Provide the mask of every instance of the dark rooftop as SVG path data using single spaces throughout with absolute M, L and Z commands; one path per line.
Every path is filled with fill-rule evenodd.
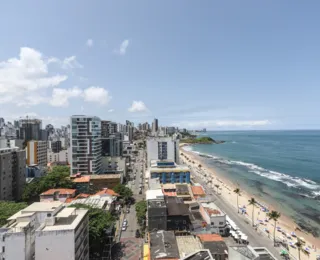
M 176 184 L 176 191 L 177 195 L 188 195 L 189 193 L 188 185 L 184 184 Z
M 148 200 L 148 208 L 164 208 L 166 207 L 166 203 L 165 203 L 164 199 L 155 199 L 151 200 Z
M 228 248 L 225 242 L 223 241 L 211 241 L 209 242 L 203 242 L 203 245 L 205 249 L 209 249 L 212 255 L 216 255 L 217 254 L 221 255 L 226 254 L 227 251 L 228 253 Z
M 183 200 L 179 198 L 175 197 L 166 197 L 166 202 L 168 210 L 168 216 L 174 216 L 179 215 L 183 216 L 185 215 L 189 215 L 188 205 L 184 204 Z
M 180 258 L 177 243 L 174 232 L 173 231 L 169 231 L 159 230 L 161 231 L 154 232 L 150 232 L 150 245 L 151 259 L 173 258 Z

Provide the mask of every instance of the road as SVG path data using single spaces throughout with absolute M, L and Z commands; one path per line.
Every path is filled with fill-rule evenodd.
M 250 221 L 243 215 L 238 214 L 236 208 L 230 205 L 231 204 L 223 199 L 223 198 L 216 194 L 212 188 L 206 185 L 206 184 L 199 176 L 195 170 L 192 170 L 191 173 L 197 183 L 199 183 L 204 187 L 206 191 L 210 193 L 214 203 L 232 219 L 240 229 L 240 230 L 248 236 L 248 240 L 251 246 L 260 247 L 265 247 L 278 259 L 282 259 L 279 253 L 280 249 L 273 246 L 273 241 L 271 240 L 260 231 L 255 231 L 252 227 Z
M 130 179 L 128 183 L 128 187 L 133 191 L 133 196 L 136 201 L 137 202 L 143 199 L 144 195 L 144 175 L 145 171 L 144 154 L 144 150 L 138 150 L 139 152 L 137 156 L 136 155 L 136 160 L 133 164 L 132 171 L 130 174 Z M 127 227 L 126 231 L 122 231 L 121 234 L 121 238 L 131 238 L 135 237 L 135 233 L 138 228 L 139 230 L 139 225 L 138 225 L 136 216 L 135 207 L 136 206 L 132 205 L 129 210 L 130 210 L 129 213 L 125 213 L 123 217 L 123 219 L 127 219 L 128 226 Z M 141 185 L 142 187 L 142 194 L 139 194 L 139 191 Z

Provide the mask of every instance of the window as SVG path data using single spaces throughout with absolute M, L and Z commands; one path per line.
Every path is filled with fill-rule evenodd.
M 219 225 L 223 225 L 225 223 L 223 222 L 219 222 Z
M 214 222 L 211 222 L 212 227 L 214 224 Z
M 2 251 L 4 254 L 5 250 L 5 246 L 2 247 Z

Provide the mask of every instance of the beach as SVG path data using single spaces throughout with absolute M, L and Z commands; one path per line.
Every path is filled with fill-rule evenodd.
M 278 208 L 272 205 L 260 198 L 255 198 L 261 204 L 254 207 L 254 224 L 258 224 L 260 230 L 267 236 L 273 239 L 274 221 L 264 221 L 268 219 L 267 214 L 262 209 L 262 205 L 268 208 L 268 211 L 275 210 L 281 213 L 281 216 L 277 223 L 276 236 L 281 241 L 294 244 L 296 241 L 296 237 L 291 236 L 291 232 L 294 232 L 297 237 L 302 237 L 306 242 L 303 248 L 307 247 L 310 254 L 300 253 L 301 259 L 316 259 L 316 256 L 320 254 L 319 247 L 320 249 L 320 240 L 311 234 L 307 233 L 302 230 L 300 231 L 296 229 L 297 227 L 293 220 L 281 212 L 281 208 Z M 208 186 L 211 186 L 213 191 L 217 192 L 217 187 L 214 185 L 219 185 L 218 190 L 219 196 L 227 203 L 228 203 L 234 207 L 235 211 L 237 211 L 237 196 L 233 191 L 238 187 L 241 191 L 241 196 L 238 197 L 238 202 L 241 207 L 245 206 L 246 215 L 248 216 L 248 220 L 252 221 L 252 210 L 253 206 L 248 203 L 249 199 L 253 197 L 249 192 L 227 178 L 207 164 L 204 159 L 194 152 L 186 150 L 186 146 L 182 144 L 181 151 L 184 155 L 180 157 L 182 162 L 190 166 L 197 168 L 197 170 L 202 173 L 207 182 L 212 178 L 212 183 L 209 182 Z M 298 250 L 290 246 L 289 247 L 289 251 L 291 255 L 298 259 Z

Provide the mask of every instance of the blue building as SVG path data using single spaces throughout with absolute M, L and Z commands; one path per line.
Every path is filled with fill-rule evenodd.
M 151 162 L 150 173 L 150 177 L 151 179 L 155 178 L 159 178 L 161 184 L 169 183 L 190 183 L 190 170 L 188 166 L 182 165 L 177 165 L 172 161 L 163 160 L 161 161 L 153 161 Z

